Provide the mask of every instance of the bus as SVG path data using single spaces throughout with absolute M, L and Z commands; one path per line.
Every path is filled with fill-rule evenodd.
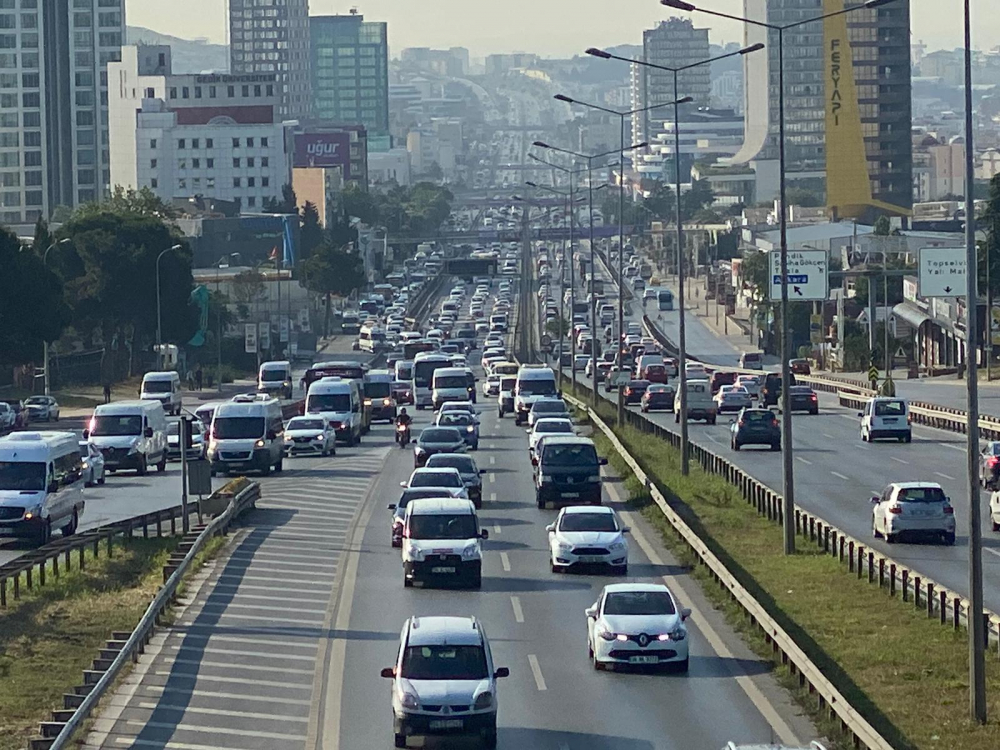
M 364 364 L 354 361 L 328 361 L 314 364 L 306 371 L 303 377 L 304 386 L 307 392 L 310 385 L 314 382 L 324 377 L 338 377 L 363 381 L 367 368 Z
M 414 357 L 413 368 L 412 392 L 415 406 L 419 410 L 433 405 L 432 391 L 433 375 L 435 370 L 453 366 L 450 356 L 433 352 L 420 352 Z
M 674 301 L 673 294 L 671 291 L 662 289 L 658 291 L 657 299 L 658 303 L 658 309 L 661 311 L 672 311 L 674 308 Z
M 435 342 L 423 339 L 403 342 L 402 346 L 403 354 L 402 359 L 409 360 L 414 360 L 417 354 L 424 352 L 433 352 L 437 351 L 437 346 Z

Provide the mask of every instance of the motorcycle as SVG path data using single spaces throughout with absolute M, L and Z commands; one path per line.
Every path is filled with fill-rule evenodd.
M 405 448 L 410 442 L 410 427 L 406 424 L 400 423 L 396 425 L 396 441 L 401 447 Z

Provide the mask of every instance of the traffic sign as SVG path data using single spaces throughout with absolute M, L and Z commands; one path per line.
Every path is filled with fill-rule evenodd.
M 245 353 L 252 354 L 257 353 L 258 349 L 257 332 L 257 325 L 254 323 L 245 324 Z
M 873 366 L 868 371 L 869 381 L 874 381 L 878 380 L 879 370 L 877 367 Z
M 966 293 L 966 278 L 967 262 L 966 247 L 941 248 L 924 247 L 919 252 L 918 294 L 923 297 L 964 297 Z
M 258 335 L 259 341 L 259 346 L 262 351 L 269 351 L 271 347 L 270 334 L 271 334 L 269 322 L 262 322 L 259 323 L 259 331 Z
M 787 254 L 787 274 L 788 296 L 790 301 L 823 300 L 828 299 L 828 253 L 823 250 L 789 250 Z M 771 284 L 770 295 L 772 302 L 780 299 L 782 286 L 780 252 L 776 249 L 768 252 Z

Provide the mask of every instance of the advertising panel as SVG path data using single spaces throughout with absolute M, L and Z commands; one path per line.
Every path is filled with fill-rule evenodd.
M 350 148 L 350 132 L 340 132 L 314 133 L 299 133 L 294 136 L 294 167 L 302 168 L 313 167 L 341 167 L 345 179 L 351 179 Z

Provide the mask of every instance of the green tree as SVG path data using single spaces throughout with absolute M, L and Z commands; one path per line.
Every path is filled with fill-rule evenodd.
M 303 263 L 303 274 L 306 285 L 311 291 L 324 295 L 326 304 L 324 327 L 324 336 L 329 334 L 332 296 L 345 297 L 360 289 L 366 283 L 363 260 L 357 253 L 349 252 L 344 248 L 324 243 L 315 250 L 312 256 Z
M 135 189 L 116 186 L 108 198 L 82 205 L 73 213 L 72 218 L 80 219 L 105 213 L 133 214 L 157 217 L 161 219 L 167 219 L 176 218 L 180 213 L 177 209 L 166 203 L 147 187 Z
M 303 258 L 308 258 L 312 251 L 323 242 L 323 228 L 320 223 L 319 214 L 316 205 L 309 201 L 305 202 L 300 215 L 301 223 L 300 241 Z
M 786 197 L 788 205 L 793 205 L 803 207 L 818 207 L 823 205 L 823 197 L 809 190 L 802 188 L 793 187 L 786 190 Z
M 699 211 L 714 203 L 714 195 L 707 180 L 693 180 L 688 191 L 683 193 L 681 201 L 683 217 L 691 217 Z
M 380 220 L 379 202 L 370 192 L 360 189 L 356 184 L 350 184 L 341 195 L 342 204 L 347 215 L 356 217 L 368 226 L 375 226 Z
M 656 181 L 644 202 L 653 219 L 669 223 L 675 219 L 675 203 L 674 192 L 670 186 L 661 181 Z
M 268 213 L 287 214 L 298 213 L 298 208 L 297 197 L 294 190 L 290 184 L 287 183 L 282 186 L 281 198 L 265 198 L 263 205 L 263 212 Z

